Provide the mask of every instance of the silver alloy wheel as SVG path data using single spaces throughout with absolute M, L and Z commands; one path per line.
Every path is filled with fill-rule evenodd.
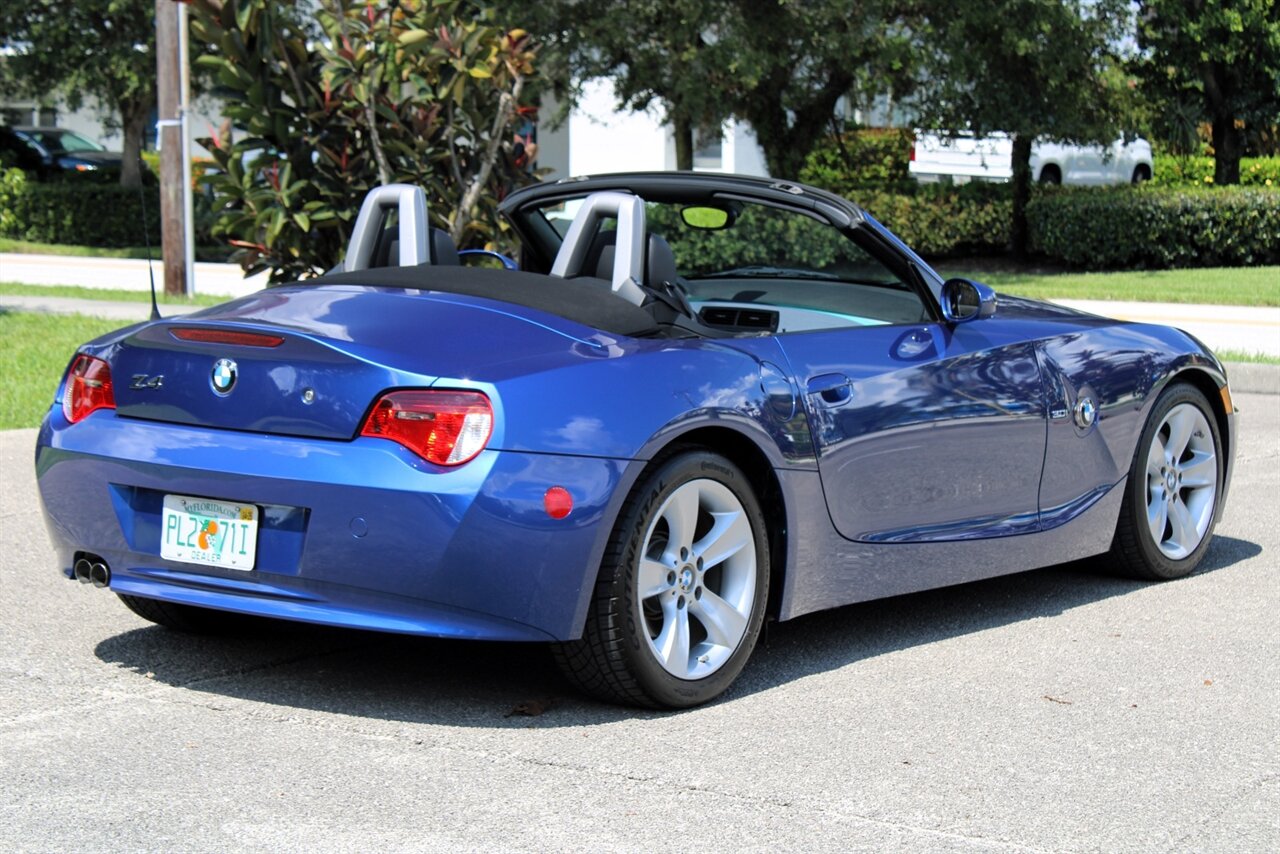
M 728 487 L 714 480 L 697 479 L 679 486 L 660 507 L 644 537 L 636 589 L 650 650 L 665 670 L 680 679 L 702 679 L 721 668 L 739 647 L 746 632 L 755 601 L 756 556 L 754 531 L 742 503 Z
M 1216 500 L 1218 473 L 1214 436 L 1203 412 L 1195 405 L 1182 403 L 1169 410 L 1152 439 L 1147 458 L 1147 526 L 1153 541 L 1167 558 L 1181 560 L 1191 554 L 1203 539 L 1212 521 Z

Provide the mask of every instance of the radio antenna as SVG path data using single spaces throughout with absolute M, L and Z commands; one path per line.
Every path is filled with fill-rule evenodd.
M 151 244 L 150 245 L 145 194 L 144 182 L 139 180 L 139 192 L 141 204 L 142 228 L 146 250 L 147 265 L 150 282 L 151 309 L 150 320 L 155 321 L 161 319 L 157 304 L 156 287 L 153 268 Z M 140 155 L 139 162 L 141 173 L 145 175 L 148 170 Z

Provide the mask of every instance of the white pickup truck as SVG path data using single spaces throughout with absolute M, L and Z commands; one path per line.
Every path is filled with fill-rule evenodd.
M 1152 156 L 1150 144 L 1140 137 L 1128 143 L 1118 140 L 1109 146 L 1080 146 L 1043 142 L 1033 143 L 1030 163 L 1033 179 L 1048 184 L 1091 185 L 1116 184 L 1149 180 L 1152 175 Z M 963 136 L 954 139 L 918 131 L 909 164 L 909 172 L 920 182 L 935 182 L 946 176 L 959 183 L 972 179 L 1007 181 L 1012 177 L 1012 138 L 1002 134 L 979 138 Z

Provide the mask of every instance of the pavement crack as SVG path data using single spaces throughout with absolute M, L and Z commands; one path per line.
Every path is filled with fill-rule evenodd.
M 338 720 L 303 719 L 287 714 L 270 712 L 274 707 L 257 700 L 235 699 L 228 703 L 214 702 L 191 695 L 176 695 L 169 693 L 151 698 L 163 702 L 177 702 L 187 706 L 217 712 L 238 712 L 248 717 L 362 738 L 375 742 L 408 744 L 413 747 L 440 750 L 486 761 L 591 775 L 632 783 L 712 797 L 760 807 L 801 811 L 830 818 L 932 837 L 981 844 L 995 849 L 1036 854 L 1068 850 L 1063 848 L 1045 849 L 1023 843 L 928 827 L 842 810 L 838 806 L 808 803 L 800 804 L 795 798 L 759 796 L 648 774 L 611 770 L 581 763 L 461 746 L 449 742 L 446 737 L 425 737 L 419 732 L 378 732 Z
M 1266 772 L 1245 783 L 1225 796 L 1219 799 L 1219 805 L 1214 809 L 1197 817 L 1200 827 L 1220 826 L 1219 819 L 1231 808 L 1238 805 L 1243 796 L 1266 785 L 1280 782 L 1280 773 L 1272 772 Z M 1192 842 L 1200 833 L 1200 829 L 1192 829 L 1166 847 L 1166 850 L 1188 850 L 1195 847 Z
M 213 674 L 204 675 L 186 682 L 163 683 L 175 689 L 197 689 L 204 684 L 251 674 L 312 659 L 320 659 L 342 653 L 356 651 L 373 643 L 338 647 L 320 651 L 313 650 L 284 658 L 236 668 L 232 668 Z

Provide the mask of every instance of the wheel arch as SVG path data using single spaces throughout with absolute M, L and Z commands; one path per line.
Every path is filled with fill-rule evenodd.
M 774 467 L 775 461 L 764 447 L 744 431 L 731 426 L 702 424 L 666 438 L 628 478 L 627 496 L 642 483 L 647 473 L 679 453 L 694 450 L 706 450 L 725 456 L 745 473 L 769 525 L 767 535 L 770 564 L 770 581 L 766 606 L 766 617 L 777 618 L 780 612 L 787 569 L 788 543 L 788 507 L 785 494 Z M 623 502 L 603 530 L 603 536 L 608 537 L 616 524 Z
M 1219 432 L 1221 442 L 1224 471 L 1224 481 L 1228 484 L 1231 473 L 1228 469 L 1234 457 L 1233 434 L 1231 427 L 1231 418 L 1234 412 L 1228 410 L 1230 395 L 1226 382 L 1208 371 L 1196 366 L 1187 366 L 1168 377 L 1161 390 L 1177 383 L 1185 383 L 1195 388 L 1203 394 L 1210 404 Z M 1224 484 L 1222 499 L 1226 498 L 1226 489 Z M 1220 507 L 1226 504 L 1224 500 L 1219 502 Z
M 769 457 L 761 447 L 747 435 L 728 427 L 704 426 L 684 433 L 667 446 L 674 453 L 686 449 L 703 449 L 718 453 L 730 460 L 746 474 L 763 512 L 768 526 L 766 531 L 770 570 L 770 581 L 766 606 L 766 616 L 776 618 L 779 613 L 787 567 L 787 505 L 784 492 Z

